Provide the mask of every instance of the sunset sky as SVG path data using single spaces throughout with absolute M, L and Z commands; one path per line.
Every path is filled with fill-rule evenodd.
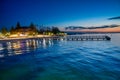
M 120 24 L 120 19 L 110 20 L 107 19 L 110 18 L 120 16 L 120 0 L 0 0 L 0 27 L 5 26 L 9 28 L 12 26 L 15 26 L 18 21 L 24 26 L 24 25 L 28 25 L 32 22 L 36 24 L 37 25 L 54 26 L 60 27 L 73 26 L 82 26 L 87 27 L 94 26 L 107 25 L 116 24 Z

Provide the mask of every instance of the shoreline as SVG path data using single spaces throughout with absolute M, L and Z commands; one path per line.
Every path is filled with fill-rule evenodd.
M 0 39 L 0 41 L 4 41 L 17 40 L 22 40 L 31 39 L 44 38 L 51 38 L 55 36 L 47 36 L 49 35 L 45 36 L 47 35 L 41 35 L 43 36 L 38 36 L 26 37 L 20 37 L 16 38 L 18 37 L 14 38 L 6 38 Z
M 103 35 L 95 36 L 95 35 L 92 35 L 92 36 L 89 35 L 89 36 L 85 36 L 85 35 L 84 36 L 82 35 L 82 36 L 77 36 L 77 35 L 75 35 L 73 36 L 73 35 L 67 35 L 66 38 L 63 38 L 64 40 L 68 40 L 68 41 L 82 41 L 85 40 L 85 41 L 91 40 L 93 41 L 96 40 L 99 41 L 99 40 L 111 40 L 111 38 L 109 36 L 106 36 L 106 35 L 103 36 Z M 40 39 L 40 40 L 43 40 L 43 39 L 53 39 L 53 40 L 60 40 L 61 39 L 61 37 L 63 37 L 63 36 L 49 36 L 49 35 L 40 35 L 41 36 L 17 37 L 15 38 L 15 37 L 14 38 L 11 38 L 9 37 L 9 38 L 3 38 L 3 39 L 0 39 L 0 42 L 4 42 L 4 41 L 30 40 L 30 39 L 33 40 L 33 39 Z M 65 36 L 64 37 L 65 37 Z

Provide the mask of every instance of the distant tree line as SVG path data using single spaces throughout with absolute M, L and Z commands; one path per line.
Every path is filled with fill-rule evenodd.
M 40 26 L 39 33 L 42 34 L 46 33 L 46 34 L 50 32 L 56 35 L 56 34 L 60 33 L 60 30 L 56 27 L 43 27 L 41 28 Z
M 43 34 L 53 33 L 54 35 L 58 35 L 56 34 L 60 33 L 60 31 L 58 27 L 43 27 L 39 26 L 41 27 L 35 27 L 37 26 L 33 23 L 32 23 L 28 26 L 26 26 L 32 30 L 31 33 L 31 35 L 34 31 L 34 33 Z M 14 27 L 15 26 L 11 26 L 10 30 L 7 29 L 7 27 L 2 27 L 0 30 L 1 33 L 6 36 L 7 35 L 12 34 L 16 34 L 20 28 L 22 28 L 21 24 L 19 23 L 21 22 L 17 22 L 16 26 Z

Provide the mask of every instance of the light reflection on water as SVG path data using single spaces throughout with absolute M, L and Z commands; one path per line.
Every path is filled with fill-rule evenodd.
M 47 40 L 43 39 L 43 41 L 39 40 L 36 40 L 35 39 L 31 40 L 19 41 L 20 40 L 16 41 L 6 42 L 0 44 L 0 53 L 1 51 L 0 57 L 9 56 L 21 54 L 25 53 L 29 53 L 31 50 L 35 50 L 35 49 L 40 47 L 47 48 L 45 47 L 49 46 L 53 44 L 51 40 Z M 4 54 L 3 50 L 4 51 L 7 51 L 8 54 Z
M 120 78 L 119 73 L 120 75 L 120 46 L 117 45 L 113 43 L 113 38 L 112 41 L 59 41 L 45 40 L 45 38 L 42 42 L 41 40 L 31 39 L 33 40 L 16 41 L 12 41 L 8 42 L 0 43 L 0 80 L 119 80 Z

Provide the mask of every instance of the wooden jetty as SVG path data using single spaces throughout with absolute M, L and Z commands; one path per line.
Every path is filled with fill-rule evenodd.
M 95 36 L 90 36 L 76 35 L 68 35 L 63 37 L 57 36 L 44 38 L 42 39 L 49 40 L 47 39 L 52 40 L 58 40 L 59 42 L 59 40 L 72 41 L 110 41 L 112 39 L 108 36 L 101 35 Z
M 97 36 L 80 36 L 76 35 L 72 35 L 70 36 L 66 36 L 65 40 L 66 39 L 68 41 L 108 41 L 112 39 L 108 36 L 99 36 L 101 35 Z
M 76 35 L 68 35 L 63 37 L 61 36 L 60 38 L 60 36 L 46 37 L 40 37 L 26 38 L 20 38 L 16 39 L 18 38 L 12 39 L 4 39 L 0 40 L 0 42 L 3 41 L 1 42 L 6 41 L 17 41 L 20 40 L 18 41 L 29 40 L 37 40 L 41 41 L 46 40 L 47 41 L 52 40 L 56 40 L 60 41 L 58 40 L 72 41 L 96 41 L 94 40 L 99 41 L 109 41 L 112 39 L 108 36 L 86 36 L 78 35 L 80 36 Z

